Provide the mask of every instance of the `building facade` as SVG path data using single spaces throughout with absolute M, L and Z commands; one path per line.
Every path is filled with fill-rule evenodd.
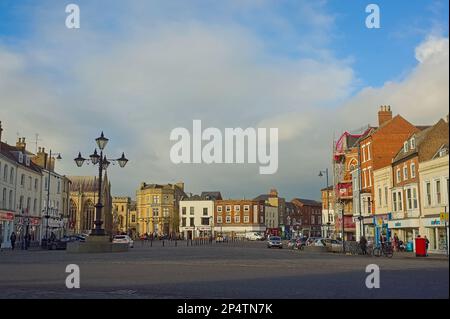
M 265 233 L 266 229 L 265 222 L 265 200 L 215 200 L 214 219 L 214 232 L 231 237 L 245 237 L 246 233 L 253 232 Z
M 183 238 L 187 239 L 204 238 L 210 238 L 214 236 L 214 199 L 208 199 L 204 197 L 196 195 L 182 199 L 179 204 L 179 213 L 180 223 L 179 232 Z
M 186 197 L 184 190 L 184 183 L 181 182 L 176 184 L 150 184 L 142 183 L 136 193 L 136 206 L 138 218 L 138 231 L 140 235 L 147 234 L 151 234 L 159 236 L 166 235 L 171 235 L 176 236 L 179 229 L 179 202 Z
M 129 234 L 130 225 L 131 219 L 131 198 L 124 196 L 115 196 L 112 198 L 113 216 L 114 225 L 113 229 L 115 234 Z
M 421 235 L 427 236 L 430 242 L 429 248 L 431 252 L 444 253 L 448 252 L 449 242 L 449 224 L 441 218 L 441 214 L 449 211 L 449 151 L 448 142 L 439 148 L 434 156 L 428 161 L 419 162 L 419 174 L 420 186 L 422 218 L 419 231 Z
M 335 196 L 334 187 L 330 186 L 321 190 L 322 196 L 321 194 L 322 200 L 322 226 L 321 233 L 323 238 L 336 238 L 335 217 L 335 209 L 334 211 L 335 203 Z
M 94 227 L 95 216 L 96 212 L 95 207 L 98 201 L 98 180 L 96 177 L 86 176 L 69 176 L 70 184 L 70 190 L 68 232 L 70 234 L 81 234 L 79 233 L 89 234 Z M 101 201 L 103 206 L 102 210 L 101 219 L 104 222 L 102 226 L 107 234 L 112 235 L 113 233 L 113 215 L 112 208 L 111 185 L 108 178 L 107 173 L 105 173 L 102 183 Z
M 301 236 L 312 237 L 321 237 L 322 221 L 322 203 L 314 200 L 295 198 L 290 202 L 297 207 L 301 220 Z

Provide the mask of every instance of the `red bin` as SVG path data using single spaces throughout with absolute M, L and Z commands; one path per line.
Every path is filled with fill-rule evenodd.
M 426 242 L 424 238 L 416 238 L 415 241 L 415 243 L 416 257 L 426 257 Z

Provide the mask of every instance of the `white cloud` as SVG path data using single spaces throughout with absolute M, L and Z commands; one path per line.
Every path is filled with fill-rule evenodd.
M 120 21 L 126 28 L 117 33 L 116 38 L 85 23 L 77 34 L 44 23 L 36 39 L 31 39 L 26 51 L 19 54 L 0 46 L 0 114 L 8 141 L 12 142 L 17 131 L 31 139 L 39 131 L 45 145 L 63 153 L 62 171 L 68 174 L 96 174 L 92 168 L 75 169 L 72 159 L 80 149 L 87 155 L 94 149 L 94 139 L 102 127 L 111 140 L 107 151 L 114 157 L 125 151 L 131 161 L 124 170 L 113 168 L 110 175 L 115 193 L 133 194 L 140 182 L 172 182 L 184 180 L 189 191 L 197 192 L 207 189 L 221 190 L 228 196 L 253 196 L 275 186 L 289 198 L 300 195 L 318 197 L 319 182 L 317 171 L 330 165 L 333 134 L 338 134 L 345 129 L 353 129 L 375 121 L 378 105 L 388 104 L 415 124 L 432 123 L 445 114 L 448 103 L 448 39 L 430 38 L 416 48 L 416 56 L 420 63 L 401 81 L 387 83 L 381 88 L 365 88 L 350 98 L 356 78 L 348 61 L 338 61 L 323 45 L 333 19 L 318 10 L 319 6 L 310 8 L 310 25 L 315 25 L 314 33 L 322 40 L 308 43 L 307 51 L 325 52 L 315 58 L 284 58 L 271 54 L 266 42 L 256 32 L 236 23 L 205 23 L 194 18 L 189 10 L 188 18 L 169 23 L 165 21 L 147 21 L 143 13 L 134 21 Z M 278 127 L 280 134 L 279 172 L 272 176 L 259 176 L 257 165 L 172 165 L 169 160 L 169 132 L 176 127 L 191 127 L 193 119 L 201 119 L 204 127 Z M 266 1 L 248 1 L 243 8 L 264 8 Z M 142 12 L 148 9 L 146 2 L 139 2 L 133 9 Z M 266 17 L 276 26 L 276 15 Z M 83 5 L 82 15 L 90 14 Z M 289 26 L 280 25 L 281 30 L 289 30 Z M 239 3 L 233 2 L 230 10 Z

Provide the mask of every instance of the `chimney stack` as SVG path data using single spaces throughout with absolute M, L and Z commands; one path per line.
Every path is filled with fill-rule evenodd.
M 378 113 L 378 121 L 379 126 L 383 125 L 383 124 L 392 119 L 392 113 L 391 108 L 388 104 L 388 106 L 384 105 L 386 106 L 380 106 L 380 109 Z
M 16 149 L 17 147 L 20 151 L 25 152 L 26 148 L 26 146 L 25 137 L 21 137 L 23 138 L 18 138 L 18 141 L 16 143 Z

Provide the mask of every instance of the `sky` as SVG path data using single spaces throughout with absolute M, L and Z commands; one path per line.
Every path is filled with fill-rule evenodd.
M 331 149 L 333 140 L 346 130 L 353 131 L 369 124 L 375 125 L 379 105 L 391 105 L 394 114 L 400 114 L 415 124 L 432 124 L 448 114 L 449 95 L 448 32 L 448 0 L 379 1 L 381 28 L 366 29 L 366 6 L 372 2 L 359 0 L 277 1 L 270 0 L 188 1 L 106 0 L 66 2 L 62 1 L 2 0 L 0 4 L 0 117 L 4 130 L 2 140 L 13 144 L 18 136 L 25 136 L 31 151 L 35 149 L 35 134 L 39 133 L 38 145 L 62 153 L 63 160 L 58 165 L 59 172 L 68 175 L 94 175 L 93 166 L 77 168 L 72 160 L 80 151 L 86 156 L 93 152 L 96 137 L 103 131 L 110 140 L 106 152 L 110 158 L 118 158 L 124 151 L 130 161 L 125 169 L 113 165 L 108 171 L 114 195 L 133 195 L 141 182 L 162 183 L 184 181 L 187 192 L 198 193 L 205 190 L 220 190 L 225 198 L 251 198 L 275 188 L 289 200 L 295 197 L 318 199 L 326 181 L 317 172 L 331 167 Z M 169 155 L 173 142 L 168 139 L 173 128 L 184 127 L 191 131 L 193 119 L 201 119 L 204 127 L 230 128 L 275 127 L 279 129 L 279 169 L 274 175 L 260 175 L 256 164 L 172 164 Z M 80 6 L 81 29 L 67 29 L 65 7 L 69 2 Z

